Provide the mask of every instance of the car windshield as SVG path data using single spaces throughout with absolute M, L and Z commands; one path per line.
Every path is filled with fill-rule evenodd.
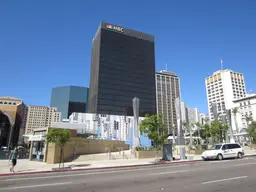
M 220 149 L 222 145 L 214 145 L 209 149 L 212 150 L 219 150 Z

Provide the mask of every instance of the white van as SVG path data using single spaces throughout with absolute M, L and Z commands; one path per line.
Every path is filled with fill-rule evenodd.
M 202 154 L 202 158 L 203 160 L 216 159 L 220 160 L 224 159 L 233 158 L 242 158 L 244 154 L 244 150 L 243 149 L 239 144 L 235 143 L 226 143 L 222 144 L 218 144 L 214 145 L 208 150 L 203 152 Z

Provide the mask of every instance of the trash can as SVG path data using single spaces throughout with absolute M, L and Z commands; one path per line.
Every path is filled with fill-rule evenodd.
M 172 161 L 173 159 L 172 148 L 172 144 L 164 144 L 163 147 L 163 160 L 166 161 Z

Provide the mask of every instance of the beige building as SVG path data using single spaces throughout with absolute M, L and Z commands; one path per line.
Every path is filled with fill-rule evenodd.
M 164 122 L 168 129 L 168 133 L 172 133 L 173 127 L 174 125 L 175 127 L 177 123 L 175 105 L 175 100 L 176 98 L 180 98 L 180 80 L 178 76 L 175 73 L 171 72 L 163 71 L 159 71 L 161 72 L 156 72 L 156 93 L 157 113 L 159 114 L 163 114 L 164 118 Z
M 26 134 L 32 134 L 32 133 L 34 130 L 46 127 L 48 127 L 52 126 L 52 123 L 61 121 L 61 113 L 56 110 L 58 109 L 54 107 L 40 106 L 27 106 L 26 113 L 27 113 L 26 128 Z
M 0 145 L 6 146 L 9 145 L 13 146 L 18 145 L 22 145 L 23 143 L 23 139 L 22 135 L 24 134 L 25 130 L 25 125 L 26 121 L 25 116 L 25 108 L 26 108 L 22 100 L 21 99 L 8 96 L 2 96 L 4 97 L 0 97 L 0 111 L 2 115 L 3 116 L 7 116 L 9 120 L 8 124 L 5 122 L 0 122 Z
M 245 84 L 244 77 L 242 73 L 235 72 L 231 70 L 221 70 L 214 72 L 212 76 L 206 78 L 205 81 L 206 88 L 207 94 L 209 116 L 210 120 L 213 120 L 217 113 L 220 116 L 226 116 L 226 110 L 228 109 L 232 109 L 233 105 L 233 100 L 245 97 L 246 95 L 246 89 Z M 214 107 L 212 106 L 216 106 L 216 110 Z

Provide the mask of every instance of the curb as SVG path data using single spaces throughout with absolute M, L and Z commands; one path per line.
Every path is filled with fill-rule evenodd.
M 176 161 L 172 161 L 168 162 L 168 161 L 159 162 L 151 164 L 144 164 L 128 165 L 118 166 L 102 167 L 90 168 L 72 169 L 56 170 L 42 171 L 28 172 L 12 173 L 8 173 L 0 174 L 0 177 L 15 176 L 21 175 L 25 175 L 44 174 L 50 173 L 67 172 L 73 172 L 82 171 L 99 170 L 118 169 L 127 168 L 144 167 L 161 165 L 176 164 L 182 164 L 197 162 L 204 161 L 200 159 L 196 160 L 190 160 Z M 252 154 L 254 155 L 244 155 L 244 157 L 252 157 L 256 156 L 256 154 Z
M 22 175 L 26 175 L 43 174 L 51 173 L 68 172 L 86 171 L 95 170 L 102 170 L 126 168 L 144 167 L 161 165 L 176 164 L 180 164 L 185 163 L 183 164 L 189 163 L 203 161 L 201 160 L 185 160 L 183 161 L 177 161 L 163 162 L 159 162 L 151 164 L 145 164 L 127 165 L 119 166 L 101 167 L 91 168 L 73 169 L 53 170 L 45 171 L 43 171 L 28 172 L 12 173 L 8 173 L 0 174 L 0 177 L 15 176 Z

